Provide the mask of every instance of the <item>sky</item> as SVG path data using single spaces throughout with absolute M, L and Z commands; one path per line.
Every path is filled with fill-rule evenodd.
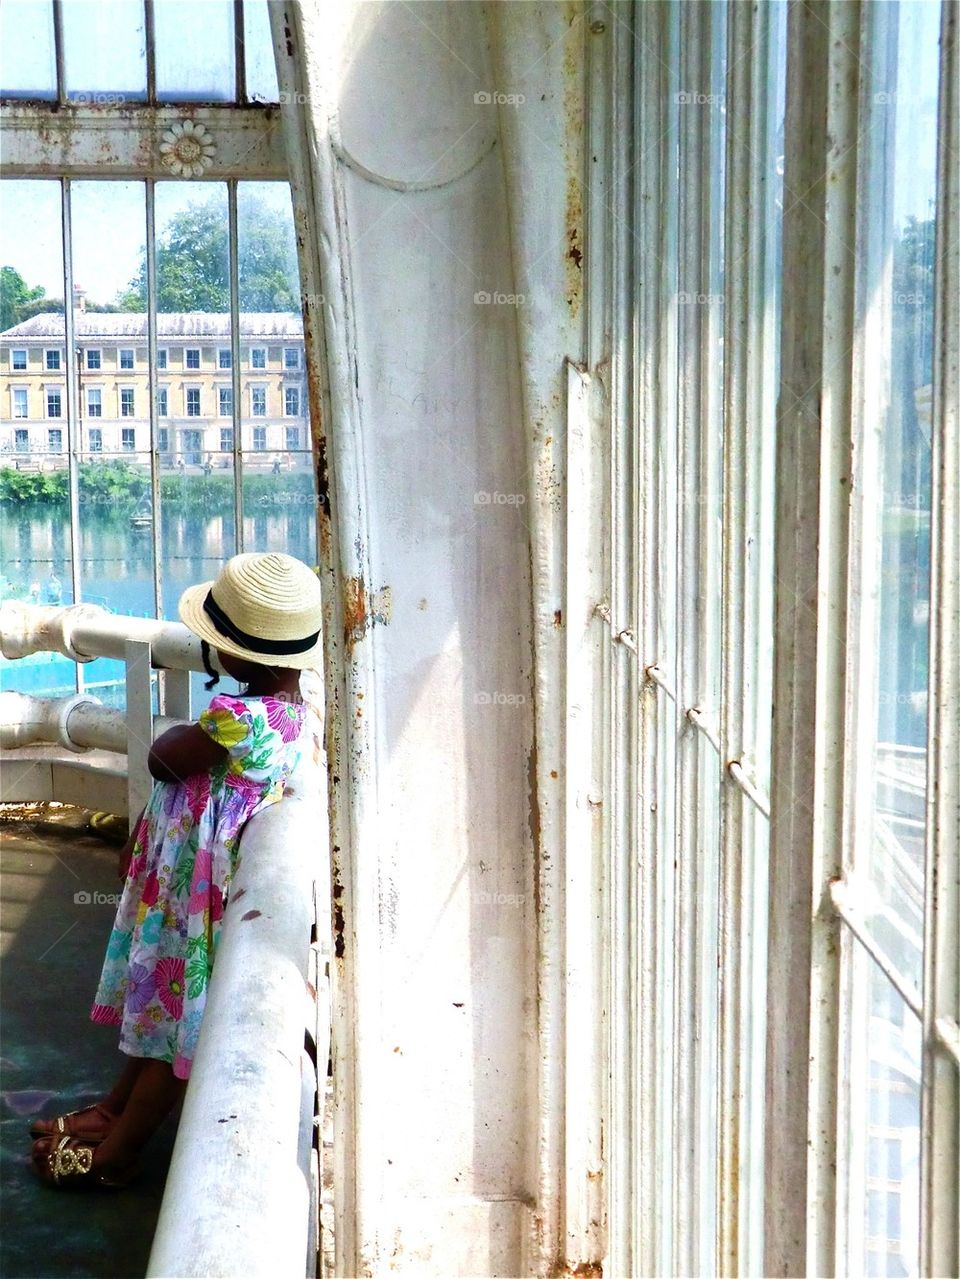
M 138 181 L 75 181 L 71 183 L 71 205 L 73 229 L 73 272 L 75 284 L 85 290 L 89 299 L 102 303 L 113 301 L 118 291 L 125 289 L 138 271 L 146 237 L 145 184 Z M 12 265 L 30 286 L 42 285 L 50 297 L 63 296 L 60 183 L 50 180 L 6 180 L 0 183 L 0 265 Z M 156 220 L 159 237 L 175 214 L 195 203 L 218 197 L 226 214 L 226 184 L 193 180 L 157 183 L 156 191 Z M 287 218 L 291 217 L 289 189 L 285 182 L 240 183 L 253 189 Z

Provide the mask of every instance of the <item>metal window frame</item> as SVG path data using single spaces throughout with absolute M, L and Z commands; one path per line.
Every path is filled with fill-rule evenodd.
M 770 859 L 765 1164 L 765 1274 L 835 1274 L 836 1116 L 838 1057 L 839 921 L 821 900 L 821 885 L 840 875 L 843 805 L 840 785 L 844 758 L 843 709 L 848 503 L 849 352 L 853 327 L 853 275 L 846 245 L 856 213 L 857 61 L 858 1 L 804 0 L 790 8 L 788 30 L 783 243 L 783 278 L 793 297 L 782 318 L 777 447 L 775 634 Z
M 845 1169 L 863 1153 L 849 1122 L 850 1093 L 842 1084 L 843 1061 L 863 1058 L 845 1014 L 855 960 L 883 973 L 922 1022 L 920 1265 L 924 1275 L 958 1274 L 958 998 L 958 778 L 960 766 L 958 635 L 958 323 L 957 39 L 955 6 L 943 4 L 938 131 L 937 248 L 933 419 L 934 476 L 928 746 L 925 968 L 923 998 L 889 962 L 859 907 L 854 856 L 857 815 L 863 808 L 864 722 L 857 663 L 871 606 L 861 587 L 858 537 L 871 497 L 857 493 L 857 476 L 871 458 L 865 396 L 874 375 L 872 319 L 857 302 L 861 220 L 869 215 L 869 79 L 877 53 L 874 9 L 853 0 L 805 0 L 790 11 L 784 280 L 797 286 L 783 323 L 778 452 L 777 634 L 772 813 L 770 979 L 768 993 L 766 1274 L 847 1273 Z M 813 692 L 795 673 L 814 671 Z
M 920 1255 L 922 1272 L 927 1275 L 960 1274 L 960 1217 L 957 1169 L 960 1165 L 960 915 L 960 681 L 960 408 L 960 322 L 957 317 L 960 282 L 960 55 L 956 4 L 942 5 L 938 131 L 934 375 L 933 379 L 931 577 L 927 784 L 925 952 L 921 1113 L 921 1182 Z
M 243 549 L 242 460 L 240 445 L 239 316 L 237 273 L 236 195 L 238 181 L 289 180 L 289 169 L 282 139 L 279 105 L 247 102 L 243 13 L 243 0 L 234 2 L 236 102 L 158 101 L 156 87 L 155 0 L 144 0 L 147 98 L 108 106 L 80 104 L 67 99 L 64 72 L 63 0 L 52 0 L 56 73 L 56 99 L 0 99 L 0 126 L 3 136 L 3 177 L 54 178 L 61 184 L 61 226 L 66 297 L 73 297 L 70 208 L 70 182 L 75 179 L 132 179 L 144 183 L 147 257 L 147 342 L 149 353 L 150 482 L 154 512 L 160 512 L 160 460 L 157 445 L 157 373 L 157 327 L 155 205 L 156 183 L 172 176 L 158 149 L 167 130 L 186 116 L 209 129 L 217 148 L 206 174 L 190 180 L 200 189 L 212 182 L 226 184 L 231 258 L 231 324 L 234 378 L 234 509 L 238 551 Z M 59 372 L 66 376 L 71 547 L 80 547 L 77 468 L 81 451 L 79 404 L 75 393 L 76 362 L 73 312 L 65 309 L 65 349 Z M 158 617 L 162 615 L 161 519 L 153 520 L 154 597 Z M 80 599 L 79 559 L 71 554 L 73 599 Z M 82 691 L 83 667 L 77 666 L 78 690 Z

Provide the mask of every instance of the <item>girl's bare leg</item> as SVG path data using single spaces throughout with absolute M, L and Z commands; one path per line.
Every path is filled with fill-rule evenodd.
M 143 1058 L 129 1058 L 123 1070 L 115 1082 L 110 1092 L 97 1104 L 114 1116 L 119 1116 L 124 1109 L 131 1095 L 138 1077 L 145 1063 Z M 89 1114 L 84 1112 L 70 1117 L 70 1130 L 81 1140 L 86 1136 L 96 1139 L 101 1136 L 104 1123 L 102 1116 L 90 1107 Z M 34 1121 L 34 1133 L 54 1135 L 56 1129 L 56 1119 Z
M 115 1115 L 121 1115 L 132 1093 L 137 1080 L 145 1064 L 145 1059 L 131 1057 L 113 1086 L 110 1092 L 102 1102 L 103 1107 Z
M 143 1147 L 184 1094 L 187 1082 L 176 1077 L 168 1063 L 150 1059 L 141 1059 L 139 1070 L 123 1109 L 107 1136 L 95 1150 L 92 1165 L 104 1172 L 112 1171 L 123 1172 L 133 1163 Z

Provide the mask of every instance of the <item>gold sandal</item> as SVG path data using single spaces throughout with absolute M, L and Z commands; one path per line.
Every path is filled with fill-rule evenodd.
M 94 1169 L 93 1160 L 96 1144 L 83 1143 L 65 1134 L 56 1140 L 56 1144 L 45 1150 L 36 1148 L 42 1145 L 44 1138 L 35 1143 L 32 1160 L 35 1171 L 44 1183 L 54 1188 L 86 1187 L 123 1188 L 133 1180 L 138 1170 L 135 1165 L 122 1174 L 107 1175 Z
M 48 1120 L 36 1119 L 31 1123 L 30 1132 L 32 1137 L 36 1139 L 45 1137 L 54 1138 L 69 1136 L 94 1146 L 103 1141 L 118 1116 L 109 1111 L 99 1102 L 64 1114 Z M 103 1119 L 102 1132 L 80 1132 L 69 1121 L 74 1116 L 85 1115 L 95 1113 Z M 54 1127 L 48 1129 L 38 1125 L 50 1122 Z

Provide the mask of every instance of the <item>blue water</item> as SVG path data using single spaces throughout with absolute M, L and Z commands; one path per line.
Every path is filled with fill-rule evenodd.
M 125 511 L 86 508 L 81 510 L 80 553 L 80 600 L 106 607 L 117 614 L 155 617 L 153 530 L 132 528 Z M 71 584 L 72 560 L 67 509 L 57 506 L 4 504 L 0 509 L 0 586 L 5 597 L 68 604 L 74 602 Z M 236 529 L 232 511 L 216 514 L 175 514 L 164 510 L 161 529 L 162 618 L 178 621 L 177 604 L 184 589 L 196 583 L 213 579 L 236 548 Z M 316 556 L 315 509 L 311 503 L 244 518 L 244 549 L 251 551 L 281 550 L 313 565 Z M 13 662 L 0 658 L 0 689 L 64 696 L 75 691 L 75 664 L 57 654 L 36 654 Z M 116 659 L 100 658 L 83 666 L 84 687 L 107 704 L 121 708 L 125 705 L 124 664 Z M 195 674 L 192 679 L 194 711 L 206 704 L 212 695 L 202 687 L 207 676 Z M 237 691 L 234 681 L 223 678 L 214 692 Z

